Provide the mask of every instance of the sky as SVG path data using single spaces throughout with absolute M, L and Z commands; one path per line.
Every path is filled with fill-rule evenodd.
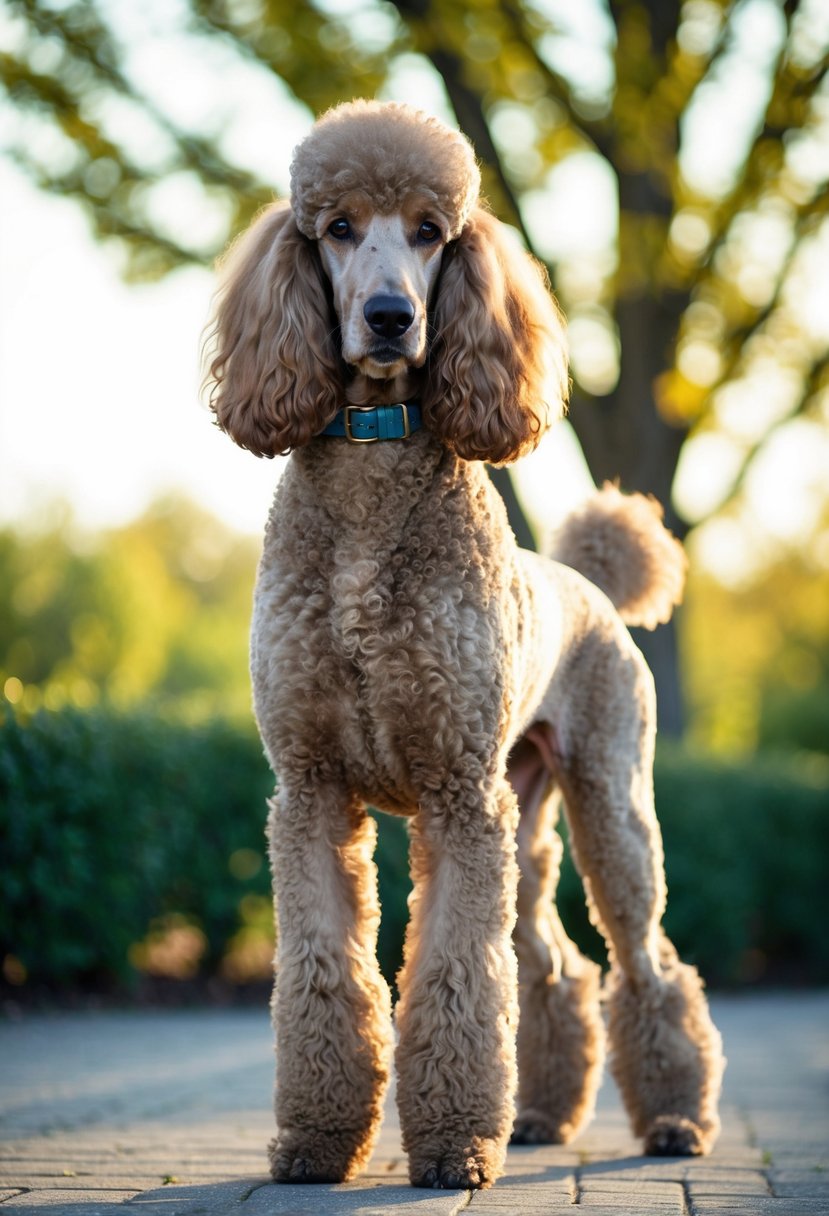
M 212 416 L 199 399 L 199 352 L 201 331 L 209 315 L 213 278 L 208 270 L 186 268 L 153 285 L 128 286 L 120 279 L 113 257 L 92 238 L 85 216 L 69 201 L 42 196 L 12 166 L 0 164 L 0 193 L 4 199 L 0 262 L 0 515 L 4 522 L 45 519 L 54 500 L 70 503 L 81 529 L 118 526 L 142 511 L 152 499 L 173 490 L 187 493 L 238 529 L 255 532 L 263 522 L 278 473 L 278 462 L 259 460 L 237 448 L 212 425 Z
M 157 284 L 126 286 L 119 274 L 117 250 L 94 240 L 86 216 L 73 202 L 40 193 L 14 165 L 0 157 L 3 221 L 0 227 L 0 522 L 34 526 L 48 522 L 56 502 L 69 504 L 80 529 L 93 530 L 125 523 L 163 493 L 183 491 L 237 529 L 259 534 L 283 460 L 260 461 L 219 433 L 199 396 L 199 347 L 215 283 L 210 270 L 181 269 Z M 145 89 L 185 126 L 218 103 L 232 155 L 284 191 L 291 150 L 312 119 L 269 74 L 248 70 L 235 77 L 224 64 L 222 100 L 215 102 L 215 61 L 202 49 L 196 56 L 165 29 L 177 6 L 149 0 L 143 11 L 143 37 L 132 37 L 130 69 Z M 787 540 L 813 524 L 829 483 L 827 426 L 786 426 L 764 452 L 746 486 L 750 509 L 741 529 L 724 520 L 701 531 L 704 561 L 727 578 L 745 558 L 747 547 Z M 746 36 L 752 54 L 731 88 L 704 96 L 690 119 L 684 172 L 690 178 L 727 181 L 740 133 L 738 99 L 762 87 L 764 65 L 780 32 L 774 4 L 753 0 Z M 612 240 L 613 182 L 595 158 L 576 159 L 552 172 L 544 196 L 528 199 L 526 219 L 543 216 L 547 255 L 590 257 Z M 727 485 L 751 422 L 772 398 L 769 377 L 750 407 L 724 404 L 724 425 L 687 444 L 676 486 L 678 503 L 693 518 L 703 517 Z M 589 478 L 569 427 L 560 425 L 517 470 L 519 493 L 544 531 L 589 491 Z M 596 5 L 579 7 L 567 52 L 587 91 L 601 83 L 603 28 Z M 402 62 L 387 92 L 449 118 L 441 89 L 409 58 Z M 829 340 L 829 240 L 824 239 L 811 254 L 809 313 Z M 199 207 L 186 207 L 188 182 L 169 183 L 156 204 L 203 226 L 205 239 L 220 218 Z M 602 344 L 612 339 L 590 323 L 572 330 L 601 375 Z M 108 0 L 112 16 L 128 38 L 135 9 L 121 0 Z

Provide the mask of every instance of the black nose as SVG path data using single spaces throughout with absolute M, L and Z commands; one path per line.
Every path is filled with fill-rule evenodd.
M 371 297 L 364 306 L 364 317 L 371 330 L 379 336 L 390 338 L 401 336 L 412 324 L 415 314 L 413 305 L 406 297 L 384 294 L 379 294 Z

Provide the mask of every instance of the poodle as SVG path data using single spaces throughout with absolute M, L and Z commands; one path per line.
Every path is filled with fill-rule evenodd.
M 277 1137 L 269 1148 L 272 1176 L 279 1182 L 350 1180 L 366 1163 L 376 1139 L 393 1055 L 390 995 L 375 958 L 379 914 L 369 805 L 409 819 L 413 889 L 396 1014 L 397 1099 L 411 1182 L 417 1187 L 488 1187 L 503 1170 L 507 1142 L 568 1142 L 591 1116 L 605 1053 L 599 970 L 569 939 L 553 906 L 562 848 L 555 828 L 561 803 L 592 916 L 608 943 L 611 967 L 606 986 L 610 1063 L 635 1131 L 649 1154 L 704 1154 L 717 1134 L 722 1055 L 697 972 L 680 961 L 661 927 L 666 892 L 652 787 L 655 705 L 652 679 L 623 622 L 652 626 L 668 618 L 681 593 L 685 560 L 652 501 L 607 486 L 564 524 L 553 559 L 518 549 L 483 462 L 502 465 L 533 449 L 563 406 L 568 386 L 562 322 L 542 270 L 479 201 L 479 173 L 468 141 L 433 118 L 402 104 L 355 101 L 324 114 L 294 153 L 290 202 L 269 205 L 227 256 L 211 334 L 211 404 L 220 426 L 241 446 L 262 457 L 291 453 L 270 511 L 254 600 L 251 664 L 256 720 L 278 784 L 268 820 L 278 925 L 275 996 Z

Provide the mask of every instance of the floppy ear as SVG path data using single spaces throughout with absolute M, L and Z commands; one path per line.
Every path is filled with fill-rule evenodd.
M 343 399 L 339 359 L 332 336 L 336 325 L 329 303 L 329 290 L 314 243 L 300 233 L 288 204 L 279 202 L 268 207 L 230 251 L 222 265 L 224 280 L 219 290 L 214 320 L 206 342 L 210 353 L 208 380 L 212 382 L 209 400 L 219 425 L 241 446 L 259 455 L 272 456 L 305 444 L 331 420 Z
M 425 421 L 459 456 L 502 465 L 533 449 L 553 420 L 564 411 L 568 387 L 563 321 L 548 288 L 546 273 L 534 259 L 510 243 L 501 223 L 479 207 L 475 209 L 457 241 L 446 248 L 432 321 L 436 332 L 430 353 L 429 374 L 423 406 Z

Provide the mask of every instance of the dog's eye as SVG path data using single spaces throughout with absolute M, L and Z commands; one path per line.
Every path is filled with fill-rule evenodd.
M 351 234 L 351 230 L 349 222 L 343 218 L 338 218 L 331 223 L 328 228 L 328 233 L 337 240 L 344 240 L 349 238 Z
M 440 238 L 441 232 L 438 226 L 430 221 L 423 221 L 420 226 L 417 233 L 418 240 L 427 243 L 432 243 Z

